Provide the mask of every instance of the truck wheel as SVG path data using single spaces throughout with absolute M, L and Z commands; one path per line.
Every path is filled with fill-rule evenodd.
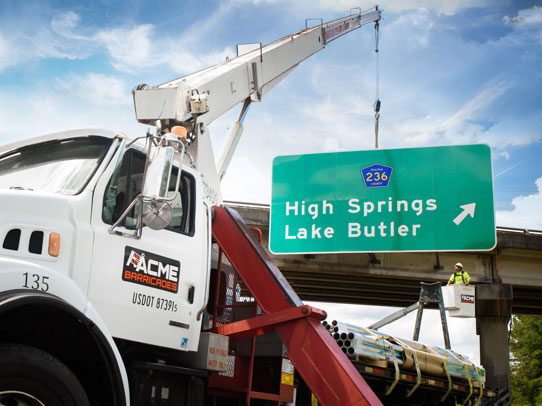
M 24 345 L 10 344 L 0 346 L 0 406 L 62 406 L 66 405 L 83 406 L 90 406 L 88 399 L 83 388 L 74 374 L 61 362 L 56 358 L 49 354 L 36 348 Z

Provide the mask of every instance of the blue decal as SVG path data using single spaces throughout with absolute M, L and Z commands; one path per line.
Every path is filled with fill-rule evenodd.
M 182 338 L 181 343 L 181 348 L 185 348 L 187 347 L 188 339 L 189 338 Z
M 366 187 L 367 188 L 384 187 L 388 187 L 391 177 L 393 169 L 392 167 L 387 166 L 379 164 L 374 164 L 364 168 L 360 170 Z

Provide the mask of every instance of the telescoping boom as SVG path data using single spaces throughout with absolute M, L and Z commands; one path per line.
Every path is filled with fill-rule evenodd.
M 219 64 L 157 86 L 138 85 L 133 93 L 136 117 L 139 122 L 156 126 L 159 132 L 168 133 L 173 126 L 184 126 L 193 142 L 204 133 L 206 126 L 238 104 L 244 103 L 239 119 L 234 125 L 228 141 L 219 161 L 218 172 L 214 164 L 214 155 L 207 137 L 189 146 L 188 150 L 195 158 L 197 166 L 207 180 L 207 184 L 212 185 L 222 178 L 232 157 L 242 132 L 242 123 L 251 102 L 257 102 L 304 60 L 322 49 L 333 40 L 366 24 L 373 22 L 377 25 L 382 16 L 378 6 L 363 12 L 359 12 L 300 31 L 264 46 L 260 43 L 237 45 L 238 56 Z M 214 193 L 220 195 L 219 189 Z
M 198 117 L 198 121 L 207 125 L 236 105 L 248 99 L 258 101 L 301 62 L 322 49 L 331 41 L 367 23 L 380 21 L 381 11 L 376 7 L 368 11 L 360 12 L 319 25 L 282 38 L 265 46 L 258 44 L 244 44 L 237 47 L 238 56 L 222 63 L 154 87 L 140 85 L 134 92 L 134 101 L 137 121 L 148 124 L 154 124 L 159 120 L 162 124 L 183 125 Z

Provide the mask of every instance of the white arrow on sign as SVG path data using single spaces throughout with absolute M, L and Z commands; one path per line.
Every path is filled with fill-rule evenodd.
M 473 219 L 475 210 L 476 203 L 472 203 L 470 204 L 463 205 L 459 206 L 464 210 L 452 221 L 457 225 L 458 225 L 465 219 L 467 215 L 470 215 Z

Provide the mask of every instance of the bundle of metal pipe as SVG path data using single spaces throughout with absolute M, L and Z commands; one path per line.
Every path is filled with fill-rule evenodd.
M 355 361 L 365 359 L 376 361 L 393 361 L 394 354 L 400 366 L 402 362 L 403 357 L 402 352 L 402 347 L 388 342 L 382 335 L 378 335 L 371 331 L 360 327 L 338 322 L 335 319 L 331 324 L 326 323 L 326 327 L 339 346 L 347 355 L 351 359 Z
M 483 368 L 479 368 L 475 365 L 466 357 L 462 355 L 451 350 L 445 349 L 439 347 L 433 346 L 429 346 L 432 350 L 439 354 L 442 357 L 446 359 L 447 365 L 451 375 L 454 376 L 454 374 L 462 374 L 466 369 L 472 381 L 473 380 L 480 380 L 483 384 L 485 381 L 485 372 Z
M 416 370 L 416 361 L 422 372 L 431 375 L 442 377 L 449 373 L 451 377 L 478 382 L 483 382 L 484 373 L 483 369 L 477 367 L 465 357 L 452 351 L 433 346 L 428 346 L 420 343 L 399 339 L 384 333 L 333 320 L 330 324 L 324 320 L 323 324 L 337 343 L 341 349 L 353 362 L 366 360 L 373 361 L 384 361 L 392 365 L 396 362 L 403 369 Z

